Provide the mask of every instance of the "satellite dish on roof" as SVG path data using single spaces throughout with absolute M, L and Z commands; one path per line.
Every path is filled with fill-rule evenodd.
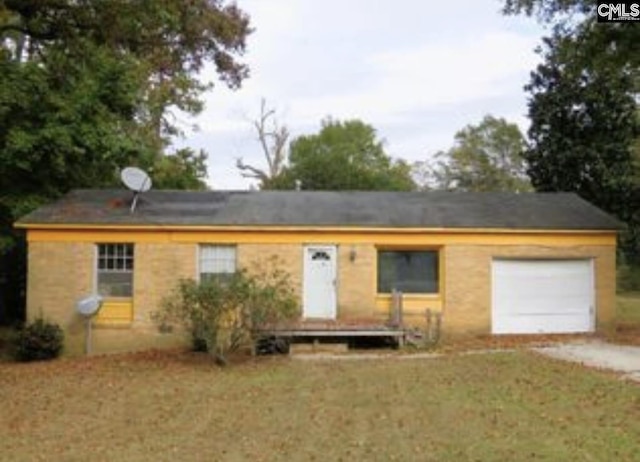
M 130 166 L 125 168 L 121 171 L 121 179 L 126 186 L 131 190 L 137 193 L 145 192 L 151 189 L 152 183 L 151 179 L 146 172 L 139 168 Z
M 138 199 L 138 195 L 151 189 L 152 181 L 148 174 L 140 168 L 130 166 L 125 168 L 121 172 L 121 179 L 127 188 L 128 188 L 134 192 L 134 196 L 131 205 L 130 212 L 133 213 L 135 209 Z

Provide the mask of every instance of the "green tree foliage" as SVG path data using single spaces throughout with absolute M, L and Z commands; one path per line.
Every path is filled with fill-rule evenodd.
M 8 0 L 0 4 L 1 71 L 0 116 L 3 178 L 9 185 L 2 184 L 2 191 L 19 189 L 51 197 L 74 187 L 112 183 L 117 170 L 128 162 L 149 168 L 159 161 L 169 137 L 180 133 L 171 112 L 174 108 L 194 114 L 202 109 L 200 94 L 212 85 L 197 78 L 206 62 L 213 62 L 221 80 L 235 89 L 247 75 L 247 68 L 233 57 L 244 51 L 246 35 L 250 32 L 246 15 L 235 6 L 212 0 L 118 1 Z
M 521 155 L 526 146 L 525 140 L 517 125 L 508 122 L 504 119 L 486 115 L 478 125 L 469 125 L 456 133 L 454 146 L 447 151 L 437 153 L 433 161 L 419 162 L 414 167 L 414 174 L 423 188 L 428 189 L 469 191 L 505 191 L 524 192 L 532 189 L 526 173 L 526 164 Z
M 634 141 L 640 133 L 636 114 L 637 108 L 632 92 L 633 81 L 630 76 L 608 67 L 587 69 L 566 59 L 566 54 L 581 53 L 572 39 L 555 36 L 545 40 L 546 47 L 545 62 L 533 73 L 527 89 L 532 95 L 529 106 L 531 147 L 525 154 L 529 162 L 532 179 L 537 189 L 544 191 L 566 190 L 578 192 L 581 196 L 625 219 L 629 218 L 625 205 L 631 199 L 633 176 L 632 151 Z
M 36 61 L 20 63 L 6 59 L 0 59 L 0 186 L 3 196 L 9 194 L 14 197 L 36 195 L 46 198 L 54 197 L 73 187 L 109 184 L 113 182 L 119 165 L 139 159 L 148 164 L 153 157 L 152 147 L 134 120 L 137 83 L 129 71 L 126 60 L 116 59 L 97 50 L 83 64 L 63 66 L 60 62 L 46 68 Z
M 525 14 L 529 16 L 535 15 L 539 20 L 547 23 L 556 21 L 560 22 L 575 17 L 591 13 L 596 8 L 596 3 L 588 0 L 505 0 L 504 5 L 503 12 L 510 15 L 519 14 Z
M 136 165 L 158 173 L 155 185 L 170 187 L 203 187 L 205 154 L 184 151 L 169 157 L 163 156 L 171 138 L 181 134 L 174 110 L 195 114 L 202 109 L 201 94 L 213 85 L 199 79 L 205 63 L 212 63 L 220 80 L 232 88 L 237 88 L 248 74 L 247 67 L 236 59 L 244 52 L 246 36 L 250 33 L 248 17 L 234 5 L 220 0 L 138 0 L 125 2 L 118 0 L 0 0 L 0 260 L 0 321 L 6 321 L 6 314 L 21 304 L 24 285 L 15 273 L 24 265 L 24 243 L 11 230 L 12 222 L 35 206 L 55 198 L 73 188 L 118 185 L 118 171 L 126 165 Z
M 384 151 L 383 142 L 377 139 L 375 129 L 359 120 L 339 121 L 328 119 L 322 122 L 322 128 L 318 134 L 301 136 L 293 140 L 290 145 L 289 164 L 278 177 L 266 182 L 265 189 L 293 189 L 297 180 L 301 182 L 302 190 L 411 190 L 416 188 L 410 174 L 410 167 L 406 162 L 393 160 Z
M 637 47 L 640 42 L 640 29 L 630 24 L 598 24 L 596 16 L 597 3 L 585 0 L 506 0 L 505 13 L 536 15 L 543 21 L 553 24 L 553 31 L 539 50 L 544 62 L 536 68 L 526 89 L 530 93 L 529 112 L 531 123 L 529 131 L 530 147 L 525 153 L 533 185 L 539 191 L 573 191 L 618 217 L 629 225 L 621 241 L 626 259 L 631 263 L 640 264 L 640 172 L 638 160 L 640 156 L 640 115 L 638 104 L 640 93 L 640 54 Z
M 165 330 L 176 324 L 183 327 L 190 336 L 195 349 L 207 351 L 223 364 L 227 363 L 228 354 L 255 343 L 261 334 L 260 330 L 269 327 L 277 327 L 280 323 L 296 318 L 299 314 L 296 299 L 288 274 L 278 269 L 278 262 L 270 262 L 269 268 L 261 268 L 260 273 L 252 274 L 245 270 L 237 271 L 232 277 L 222 280 L 213 278 L 198 283 L 192 280 L 181 280 L 173 292 L 163 299 L 161 309 L 154 314 L 154 319 L 161 329 Z
M 244 51 L 246 35 L 250 32 L 248 18 L 235 4 L 226 5 L 220 0 L 139 0 L 124 2 L 117 0 L 88 0 L 79 2 L 70 0 L 5 0 L 0 6 L 0 34 L 13 43 L 7 48 L 15 61 L 38 60 L 51 64 L 51 53 L 54 49 L 59 57 L 69 57 L 64 61 L 80 60 L 81 64 L 95 47 L 108 51 L 115 57 L 129 56 L 137 63 L 136 70 L 146 83 L 140 96 L 142 104 L 139 116 L 148 119 L 157 128 L 169 122 L 163 117 L 167 108 L 172 105 L 188 112 L 197 111 L 201 105 L 198 95 L 210 84 L 198 80 L 197 74 L 207 62 L 213 62 L 220 78 L 232 88 L 238 87 L 248 72 L 246 66 L 236 61 L 235 56 Z
M 189 148 L 183 148 L 172 154 L 163 156 L 157 160 L 151 172 L 154 187 L 160 189 L 180 189 L 199 190 L 206 189 L 206 184 L 204 180 L 207 174 L 206 163 L 207 156 L 204 151 L 196 152 Z

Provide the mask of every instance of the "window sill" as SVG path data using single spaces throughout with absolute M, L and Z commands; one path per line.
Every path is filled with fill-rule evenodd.
M 429 294 L 407 293 L 402 293 L 403 300 L 436 300 L 442 298 L 440 293 Z M 383 300 L 392 298 L 392 294 L 386 293 L 379 293 L 375 295 L 379 299 Z
M 112 297 L 104 300 L 103 304 L 94 321 L 94 325 L 98 327 L 119 328 L 125 328 L 130 327 L 133 321 L 133 302 L 131 297 L 121 298 Z

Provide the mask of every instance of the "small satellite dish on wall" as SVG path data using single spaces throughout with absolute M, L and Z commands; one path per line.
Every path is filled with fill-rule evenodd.
M 151 189 L 152 183 L 151 179 L 147 173 L 141 169 L 136 167 L 126 167 L 121 172 L 121 178 L 124 184 L 131 190 L 137 193 L 145 192 Z
M 99 295 L 92 295 L 79 300 L 76 304 L 76 309 L 79 314 L 82 315 L 85 321 L 85 354 L 89 355 L 91 351 L 91 341 L 92 317 L 101 309 L 103 302 L 103 298 Z
M 134 212 L 138 199 L 139 194 L 149 191 L 152 185 L 152 180 L 146 172 L 139 168 L 130 166 L 125 168 L 121 172 L 121 179 L 127 188 L 133 191 L 134 195 L 131 206 L 130 211 L 132 213 Z
M 98 312 L 102 305 L 103 299 L 100 295 L 92 295 L 82 299 L 77 302 L 76 307 L 78 313 L 84 316 L 89 317 L 94 315 Z

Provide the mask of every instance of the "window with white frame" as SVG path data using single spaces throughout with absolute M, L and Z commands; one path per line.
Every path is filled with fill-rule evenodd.
M 134 248 L 132 243 L 106 243 L 97 245 L 97 288 L 100 295 L 107 297 L 132 297 L 133 290 Z
M 212 280 L 220 282 L 227 282 L 236 271 L 236 247 L 231 245 L 200 245 L 199 250 L 199 264 L 200 282 L 206 282 Z

